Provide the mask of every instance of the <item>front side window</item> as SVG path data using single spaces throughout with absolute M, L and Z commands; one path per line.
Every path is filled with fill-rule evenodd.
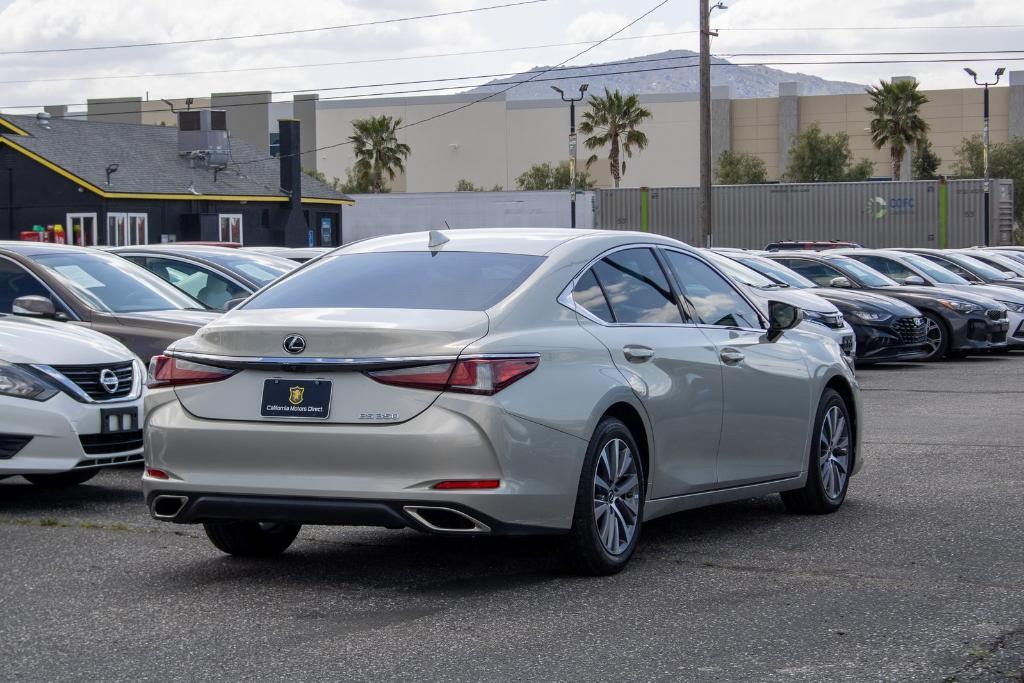
M 46 288 L 35 276 L 19 265 L 0 257 L 0 313 L 12 313 L 14 300 L 20 297 L 32 295 L 46 298 L 52 301 L 56 309 L 62 311 L 64 310 L 60 303 L 54 299 Z
M 412 251 L 408 252 L 331 253 L 294 274 L 277 281 L 246 304 L 246 308 L 264 309 L 289 308 L 394 308 L 446 310 L 483 311 L 502 301 L 524 282 L 544 260 L 543 256 L 482 252 L 440 252 Z
M 217 273 L 188 262 L 158 257 L 144 257 L 141 264 L 148 270 L 163 279 L 210 308 L 220 310 L 228 300 L 249 296 L 249 292 Z
M 781 264 L 795 272 L 799 275 L 822 287 L 830 287 L 833 279 L 840 277 L 845 277 L 843 273 L 831 266 L 819 262 L 802 259 L 777 259 Z
M 926 274 L 937 283 L 955 285 L 965 285 L 969 282 L 956 274 L 941 266 L 935 264 L 920 256 L 912 254 L 909 254 L 904 257 L 908 263 Z
M 668 280 L 650 249 L 636 248 L 614 252 L 594 265 L 593 270 L 610 304 L 616 323 L 633 324 L 683 323 L 683 319 L 670 287 Z
M 900 286 L 896 281 L 860 262 L 844 256 L 825 256 L 824 258 L 837 268 L 843 271 L 841 274 L 856 280 L 866 287 L 879 288 Z
M 849 255 L 851 259 L 858 261 L 898 282 L 904 282 L 907 278 L 918 275 L 913 270 L 893 259 L 870 255 Z
M 678 281 L 684 291 L 684 295 L 694 308 L 704 324 L 722 326 L 761 329 L 760 318 L 754 308 L 721 276 L 705 263 L 684 253 L 667 250 L 666 255 Z

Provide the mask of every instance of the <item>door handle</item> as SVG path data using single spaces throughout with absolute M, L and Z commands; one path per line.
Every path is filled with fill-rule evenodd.
M 720 356 L 722 361 L 728 364 L 736 364 L 744 360 L 745 356 L 743 353 L 735 349 L 729 348 L 721 349 Z
M 642 363 L 651 359 L 654 355 L 654 350 L 646 346 L 634 345 L 628 345 L 623 348 L 623 354 L 628 361 L 635 363 Z

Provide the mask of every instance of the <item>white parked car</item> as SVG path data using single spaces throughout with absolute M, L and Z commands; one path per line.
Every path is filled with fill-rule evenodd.
M 68 486 L 85 482 L 106 466 L 142 461 L 142 397 L 145 377 L 143 363 L 124 345 L 101 333 L 64 323 L 0 314 L 0 477 L 19 475 L 40 486 Z
M 851 358 L 856 356 L 856 338 L 853 329 L 833 303 L 808 291 L 796 289 L 777 284 L 762 274 L 745 265 L 714 251 L 703 249 L 704 256 L 736 282 L 745 287 L 759 305 L 762 311 L 767 314 L 769 300 L 777 300 L 800 308 L 803 312 L 803 319 L 798 327 L 803 330 L 832 338 L 837 342 L 845 355 Z

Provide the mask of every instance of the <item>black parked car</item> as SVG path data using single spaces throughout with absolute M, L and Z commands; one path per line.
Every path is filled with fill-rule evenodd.
M 934 361 L 949 355 L 965 355 L 966 353 L 1005 349 L 1009 324 L 1006 307 L 992 299 L 966 291 L 933 286 L 900 285 L 890 278 L 855 260 L 836 254 L 786 253 L 769 257 L 822 286 L 871 292 L 901 300 L 919 310 L 926 317 L 928 355 L 924 360 Z
M 244 298 L 297 267 L 298 263 L 281 257 L 220 246 L 173 244 L 139 245 L 113 248 L 109 251 L 127 259 L 162 278 L 213 310 L 223 310 L 227 302 Z
M 920 361 L 928 358 L 931 350 L 927 342 L 927 320 L 916 308 L 893 298 L 868 292 L 822 286 L 779 263 L 768 258 L 741 251 L 721 250 L 723 254 L 757 271 L 776 282 L 797 289 L 804 289 L 833 303 L 842 313 L 856 334 L 856 360 L 859 364 L 900 361 Z

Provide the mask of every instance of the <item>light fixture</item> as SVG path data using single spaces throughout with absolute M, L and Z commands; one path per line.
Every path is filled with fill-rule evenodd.
M 116 163 L 112 163 L 107 165 L 105 170 L 106 176 L 106 184 L 109 186 L 111 183 L 111 176 L 118 171 L 120 165 Z

